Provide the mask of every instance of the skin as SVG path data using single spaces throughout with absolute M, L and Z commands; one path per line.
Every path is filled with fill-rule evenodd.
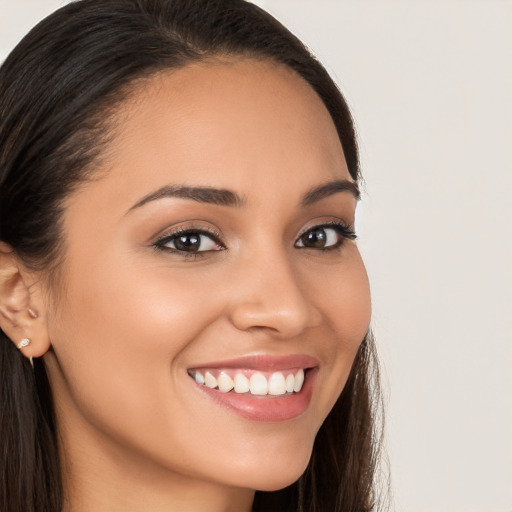
M 30 335 L 34 341 L 23 354 L 43 357 L 54 392 L 63 458 L 67 511 L 250 511 L 255 489 L 275 490 L 295 482 L 307 465 L 316 433 L 342 390 L 370 320 L 370 297 L 366 273 L 355 241 L 346 239 L 339 248 L 328 250 L 304 247 L 297 243 L 304 231 L 326 222 L 339 221 L 353 227 L 356 198 L 343 190 L 304 207 L 300 202 L 306 192 L 331 180 L 351 180 L 335 127 L 324 105 L 308 84 L 285 67 L 248 59 L 222 63 L 196 64 L 177 71 L 158 74 L 133 93 L 120 112 L 114 138 L 97 179 L 83 185 L 67 199 L 63 219 L 66 256 L 61 268 L 58 293 L 26 271 L 17 288 L 29 290 L 17 306 L 24 316 L 12 338 Z M 249 421 L 204 397 L 186 370 L 208 362 L 253 355 L 305 354 L 318 358 L 319 368 L 310 405 L 301 416 L 281 422 Z M 245 206 L 222 206 L 173 197 L 161 198 L 132 209 L 143 197 L 169 184 L 229 189 L 244 198 Z M 203 240 L 209 250 L 192 257 L 154 246 L 155 240 L 178 227 L 215 230 L 222 236 L 220 245 Z M 37 310 L 37 319 L 26 311 Z

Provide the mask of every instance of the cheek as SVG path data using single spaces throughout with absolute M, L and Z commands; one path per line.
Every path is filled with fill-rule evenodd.
M 343 390 L 359 348 L 370 326 L 371 314 L 371 299 L 368 279 L 365 267 L 356 245 L 352 243 L 345 251 L 344 264 L 339 266 L 335 272 L 329 271 L 324 279 L 317 278 L 315 287 L 315 301 L 321 309 L 323 314 L 325 338 L 316 340 L 316 344 L 323 344 L 326 352 L 332 356 L 327 359 L 326 368 L 327 380 L 324 393 L 320 396 L 320 407 L 325 417 L 332 407 Z
M 369 327 L 371 315 L 371 301 L 369 283 L 365 267 L 356 245 L 352 244 L 344 248 L 343 264 L 337 265 L 335 269 L 326 268 L 314 275 L 310 273 L 307 287 L 311 290 L 311 299 L 321 311 L 326 328 L 335 335 L 340 351 L 356 351 L 364 337 Z
M 112 415 L 112 411 L 122 411 L 126 421 L 143 425 L 141 418 L 151 416 L 165 421 L 161 403 L 172 399 L 170 392 L 177 377 L 173 371 L 183 352 L 215 316 L 214 303 L 203 300 L 198 304 L 204 291 L 199 282 L 187 282 L 176 273 L 170 278 L 168 268 L 133 264 L 132 258 L 118 259 L 110 266 L 106 258 L 90 259 L 87 266 L 77 264 L 66 268 L 67 291 L 59 306 L 59 316 L 51 322 L 51 340 L 71 394 L 83 413 L 106 423 Z M 71 261 L 80 262 L 78 257 Z
M 365 267 L 357 249 L 354 247 L 350 265 L 343 269 L 338 280 L 337 286 L 333 287 L 332 294 L 332 302 L 333 306 L 336 310 L 335 330 L 340 331 L 340 339 L 345 339 L 351 343 L 355 343 L 357 349 L 369 327 L 371 316 L 371 299 L 368 279 Z
M 184 279 L 175 274 L 171 276 L 165 268 L 144 268 L 127 264 L 120 261 L 118 265 L 107 269 L 97 266 L 94 272 L 70 270 L 68 292 L 64 302 L 59 319 L 55 322 L 60 327 L 54 337 L 54 347 L 65 355 L 80 354 L 88 363 L 103 366 L 107 361 L 115 367 L 129 361 L 136 367 L 147 368 L 147 364 L 169 364 L 201 330 L 202 326 L 210 321 L 210 315 L 214 316 L 205 300 L 203 287 L 198 283 Z

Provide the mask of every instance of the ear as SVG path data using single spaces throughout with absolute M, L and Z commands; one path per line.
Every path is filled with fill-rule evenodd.
M 34 272 L 30 272 L 22 263 L 11 247 L 4 242 L 0 242 L 0 328 L 13 342 L 16 346 L 25 338 L 30 339 L 30 343 L 21 349 L 26 357 L 40 357 L 49 350 L 50 344 L 46 322 L 45 308 L 40 287 L 40 281 Z

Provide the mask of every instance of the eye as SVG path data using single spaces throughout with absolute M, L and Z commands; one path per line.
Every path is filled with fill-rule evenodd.
M 201 230 L 186 229 L 182 229 L 166 235 L 157 241 L 154 246 L 160 249 L 167 250 L 172 252 L 191 253 L 198 253 L 203 252 L 223 250 L 224 248 L 218 240 L 218 235 Z
M 334 224 L 329 224 L 317 226 L 303 233 L 296 242 L 296 247 L 302 247 L 322 250 L 327 249 L 334 249 L 340 247 L 343 243 L 345 239 L 355 240 L 356 236 L 353 230 L 341 223 L 332 223 Z

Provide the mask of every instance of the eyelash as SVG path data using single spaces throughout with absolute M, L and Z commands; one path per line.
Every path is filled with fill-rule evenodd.
M 198 235 L 206 236 L 211 239 L 214 243 L 221 247 L 220 251 L 227 249 L 221 241 L 221 234 L 213 230 L 206 228 L 183 227 L 175 230 L 161 237 L 152 245 L 155 249 L 180 255 L 181 257 L 194 259 L 199 258 L 212 251 L 211 250 L 201 251 L 186 251 L 167 247 L 166 245 L 176 240 L 178 237 L 188 235 Z M 357 236 L 353 229 L 339 221 L 332 221 L 323 223 L 311 227 L 302 232 L 297 238 L 295 245 L 308 233 L 320 229 L 334 229 L 341 238 L 335 244 L 322 248 L 318 248 L 303 246 L 298 246 L 299 248 L 310 249 L 323 252 L 339 250 L 344 244 L 345 240 L 356 240 Z
M 171 248 L 165 245 L 175 241 L 178 237 L 193 234 L 206 236 L 222 248 L 221 250 L 225 250 L 225 246 L 221 243 L 221 234 L 211 229 L 202 227 L 200 228 L 196 228 L 192 227 L 181 227 L 163 236 L 152 245 L 155 249 L 172 253 L 177 254 L 185 258 L 190 258 L 195 259 L 203 256 L 210 251 L 189 252 Z
M 354 230 L 344 223 L 340 221 L 329 221 L 331 222 L 322 223 L 309 228 L 302 232 L 297 239 L 296 243 L 306 234 L 312 231 L 320 229 L 334 229 L 341 238 L 333 245 L 322 248 L 317 249 L 309 247 L 303 247 L 309 249 L 319 250 L 324 252 L 334 250 L 339 250 L 344 244 L 345 240 L 356 240 L 357 236 Z

